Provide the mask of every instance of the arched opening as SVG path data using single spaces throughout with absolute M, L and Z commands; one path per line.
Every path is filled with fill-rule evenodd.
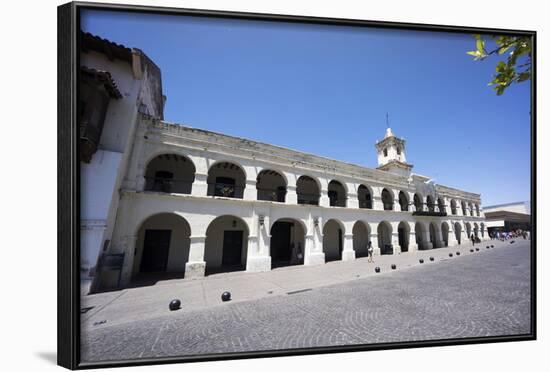
M 429 212 L 434 212 L 435 208 L 434 200 L 433 199 L 431 195 L 428 195 L 426 199 L 426 201 L 427 207 Z
M 419 222 L 415 223 L 415 229 L 416 243 L 417 245 L 419 250 L 423 250 L 427 249 L 425 242 L 427 241 L 426 236 L 426 232 L 423 224 Z
M 466 216 L 467 214 L 467 210 L 465 201 L 461 201 L 461 204 L 462 214 Z
M 347 198 L 346 191 L 343 185 L 339 181 L 333 180 L 329 182 L 328 189 L 328 194 L 330 206 L 345 207 Z
M 384 210 L 393 210 L 394 200 L 394 198 L 392 192 L 385 188 L 384 187 L 381 194 L 383 206 Z
M 472 239 L 471 238 L 472 231 L 471 226 L 469 222 L 466 222 L 465 225 L 467 235 L 468 239 Z
M 470 216 L 474 216 L 474 208 L 472 203 L 470 203 L 469 206 Z
M 452 215 L 456 215 L 457 213 L 457 207 L 456 200 L 452 199 L 451 202 L 451 211 Z
M 257 200 L 280 202 L 285 202 L 286 190 L 286 182 L 283 176 L 279 173 L 275 171 L 266 169 L 261 171 L 258 175 L 256 184 L 257 192 Z
M 401 252 L 408 252 L 409 244 L 410 228 L 408 223 L 403 221 L 399 223 L 398 228 L 398 238 L 400 249 L 401 247 Z
M 170 193 L 190 194 L 195 177 L 195 166 L 191 160 L 183 156 L 172 154 L 161 154 L 152 159 L 147 165 L 145 173 L 145 191 L 152 191 Z
M 244 270 L 246 265 L 246 260 L 249 230 L 247 224 L 239 217 L 228 215 L 215 218 L 209 225 L 206 232 L 206 237 L 204 259 L 206 263 L 206 274 Z
M 444 201 L 442 197 L 439 197 L 437 200 L 437 201 L 439 212 L 445 212 L 445 206 Z
M 134 254 L 133 273 L 134 279 L 148 279 L 168 277 L 184 277 L 185 267 L 188 260 L 189 254 L 191 229 L 189 223 L 182 217 L 173 213 L 160 213 L 147 218 L 141 225 L 137 233 L 136 245 Z M 167 276 L 166 273 L 172 274 Z
M 481 237 L 484 238 L 485 228 L 485 227 L 484 223 L 481 223 L 480 226 Z
M 381 254 L 393 254 L 392 239 L 392 228 L 390 223 L 383 221 L 379 223 L 377 230 L 378 238 L 378 247 L 380 248 Z
M 475 204 L 476 216 L 478 217 L 480 216 L 480 212 L 479 205 L 477 204 Z
M 443 245 L 444 247 L 448 247 L 449 243 L 449 225 L 445 222 L 443 222 L 441 226 L 442 233 Z
M 325 262 L 333 261 L 337 260 L 341 260 L 343 247 L 343 239 L 344 229 L 342 225 L 337 221 L 333 219 L 329 219 L 324 225 L 323 230 L 323 251 L 325 255 Z
M 436 227 L 434 223 L 432 221 L 429 225 L 429 230 L 430 242 L 432 243 L 432 247 L 435 248 L 439 248 L 437 240 L 436 231 Z
M 372 209 L 372 194 L 370 190 L 370 189 L 363 185 L 358 186 L 358 192 L 359 208 L 370 209 Z
M 459 222 L 456 222 L 454 226 L 455 237 L 459 245 L 461 244 L 462 228 Z
M 356 258 L 364 257 L 368 257 L 368 243 L 370 240 L 370 227 L 365 223 L 361 221 L 357 221 L 354 225 L 352 230 L 353 238 L 353 250 L 354 248 Z
M 296 191 L 298 200 L 298 204 L 319 205 L 320 189 L 317 181 L 311 177 L 304 175 L 297 180 L 297 186 Z
M 243 198 L 246 181 L 246 177 L 244 171 L 236 164 L 229 162 L 218 162 L 211 166 L 208 172 L 208 176 L 207 180 L 208 186 L 207 196 L 218 196 L 232 198 Z
M 414 201 L 415 210 L 418 211 L 422 211 L 423 209 L 423 204 L 422 197 L 417 193 L 415 193 L 414 198 L 413 197 Z
M 298 265 L 303 264 L 304 260 L 305 242 L 305 229 L 302 223 L 296 220 L 284 218 L 276 221 L 272 226 L 270 232 L 271 236 L 270 241 L 270 254 L 271 256 L 272 268 L 293 265 Z
M 477 223 L 474 223 L 474 235 L 477 240 L 479 237 L 479 227 Z
M 409 207 L 409 202 L 408 197 L 406 193 L 402 191 L 400 191 L 399 194 L 399 202 L 401 211 L 408 211 Z

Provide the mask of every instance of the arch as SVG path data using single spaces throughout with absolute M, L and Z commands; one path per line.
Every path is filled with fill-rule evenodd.
M 416 222 L 415 225 L 415 229 L 416 241 L 419 250 L 424 250 L 428 248 L 426 245 L 427 240 L 427 236 L 426 231 L 424 224 L 420 222 Z
M 355 252 L 356 258 L 364 257 L 368 256 L 367 246 L 370 239 L 370 235 L 371 233 L 369 224 L 362 221 L 356 221 L 354 225 L 352 230 L 353 238 L 353 248 Z
M 475 206 L 476 216 L 479 217 L 480 215 L 480 211 L 479 204 L 476 203 Z
M 459 222 L 455 222 L 454 227 L 455 237 L 459 245 L 461 244 L 462 231 L 462 227 L 460 223 Z
M 328 185 L 328 194 L 330 206 L 346 207 L 347 194 L 346 189 L 343 184 L 339 181 L 335 180 L 331 180 Z
M 323 251 L 325 255 L 325 262 L 333 261 L 337 260 L 341 260 L 342 256 L 343 246 L 343 242 L 345 230 L 344 225 L 339 221 L 335 219 L 330 219 L 324 223 L 323 230 Z
M 470 215 L 470 216 L 474 216 L 474 210 L 473 203 L 470 202 L 468 206 L 469 207 Z
M 432 247 L 434 248 L 438 248 L 440 247 L 439 244 L 437 237 L 437 228 L 434 222 L 430 222 L 429 227 L 429 232 L 430 242 L 432 243 Z
M 383 205 L 383 209 L 386 210 L 393 210 L 394 198 L 393 192 L 390 190 L 386 188 L 384 188 L 381 193 L 381 197 Z
M 207 196 L 217 196 L 243 199 L 244 191 L 246 184 L 246 173 L 242 167 L 235 163 L 227 161 L 218 161 L 211 165 L 208 171 L 208 175 L 207 179 L 208 187 Z
M 413 199 L 416 212 L 417 211 L 422 211 L 423 209 L 423 200 L 422 196 L 418 193 L 415 193 Z
M 320 185 L 318 180 L 312 177 L 305 175 L 298 177 L 296 190 L 298 202 L 300 204 L 319 205 L 320 193 Z
M 471 236 L 472 230 L 470 222 L 465 222 L 465 226 L 468 240 L 469 239 L 471 239 Z
M 363 184 L 360 184 L 358 188 L 358 192 L 359 208 L 372 209 L 372 190 L 368 187 Z
M 485 228 L 485 224 L 483 223 L 481 223 L 480 226 L 481 237 L 484 238 Z
M 256 182 L 257 196 L 257 200 L 280 202 L 284 204 L 287 190 L 287 184 L 286 179 L 280 172 L 269 169 L 264 169 L 258 174 Z
M 474 223 L 474 234 L 475 238 L 479 238 L 479 225 L 476 223 Z
M 383 221 L 378 224 L 377 230 L 378 238 L 378 246 L 380 249 L 381 254 L 393 254 L 392 241 L 392 227 L 390 223 L 386 221 Z
M 306 228 L 302 221 L 290 218 L 280 218 L 273 223 L 270 230 L 270 252 L 272 268 L 294 265 L 299 265 L 304 263 L 305 242 Z
M 449 227 L 448 223 L 444 221 L 441 225 L 442 237 L 442 242 L 444 247 L 448 247 L 449 245 Z
M 144 175 L 145 181 L 144 191 L 151 191 L 171 193 L 191 194 L 192 186 L 194 181 L 196 169 L 194 163 L 187 157 L 182 155 L 171 153 L 164 153 L 156 155 L 147 164 Z
M 409 209 L 409 199 L 407 193 L 403 192 L 405 191 L 400 191 L 399 194 L 399 198 L 400 210 L 403 211 L 408 211 Z
M 204 258 L 206 265 L 206 274 L 244 270 L 246 265 L 249 230 L 248 224 L 242 218 L 232 215 L 224 215 L 216 218 L 210 222 L 206 231 L 206 236 Z
M 426 199 L 426 203 L 428 211 L 430 212 L 434 212 L 435 208 L 435 205 L 433 197 L 430 195 L 428 195 Z
M 465 201 L 461 201 L 462 216 L 463 215 L 467 215 L 466 201 L 465 203 Z
M 445 212 L 446 210 L 444 201 L 442 197 L 438 197 L 437 199 L 437 203 L 439 211 L 440 212 Z
M 401 249 L 401 252 L 408 252 L 409 248 L 410 227 L 408 223 L 404 221 L 401 221 L 398 226 L 398 239 L 399 245 Z
M 185 266 L 188 260 L 189 256 L 191 229 L 187 220 L 183 217 L 174 213 L 160 213 L 149 216 L 137 228 L 136 239 L 135 253 L 132 271 L 132 278 L 147 276 L 168 273 L 172 273 L 179 277 L 183 277 L 185 272 Z
M 457 213 L 457 206 L 456 201 L 457 200 L 453 199 L 451 201 L 451 211 L 452 215 L 456 215 Z

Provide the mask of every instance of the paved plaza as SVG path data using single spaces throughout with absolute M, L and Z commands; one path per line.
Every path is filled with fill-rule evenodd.
M 514 243 L 489 241 L 476 245 L 481 251 L 470 253 L 471 244 L 391 256 L 376 257 L 376 263 L 368 263 L 366 258 L 311 267 L 287 267 L 263 273 L 230 273 L 214 275 L 198 280 L 166 280 L 153 285 L 82 297 L 82 308 L 87 309 L 81 316 L 82 331 L 81 353 L 82 361 L 97 361 L 219 353 L 407 341 L 520 334 L 530 333 L 530 241 L 519 239 Z M 182 309 L 171 313 L 167 304 L 174 298 L 182 299 Z M 219 297 L 225 289 L 233 294 L 233 301 L 222 303 Z M 382 269 L 380 274 L 373 273 L 376 265 Z M 391 270 L 391 264 L 397 264 L 397 270 Z M 496 247 L 490 249 L 484 248 L 491 243 Z

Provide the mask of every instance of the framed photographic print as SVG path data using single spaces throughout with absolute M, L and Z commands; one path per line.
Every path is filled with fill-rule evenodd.
M 69 3 L 58 7 L 58 128 L 59 137 L 58 364 L 71 369 L 493 342 L 536 339 L 536 238 L 535 141 L 536 35 L 534 31 L 412 24 L 358 20 L 89 3 Z

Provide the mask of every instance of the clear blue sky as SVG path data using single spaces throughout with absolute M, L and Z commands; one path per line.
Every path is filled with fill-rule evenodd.
M 161 68 L 164 93 L 167 97 L 165 120 L 264 142 L 370 167 L 377 167 L 374 143 L 384 135 L 386 111 L 394 134 L 407 140 L 407 160 L 414 165 L 414 172 L 435 178 L 438 183 L 482 194 L 483 205 L 530 200 L 530 82 L 514 86 L 498 97 L 487 84 L 492 78 L 496 61 L 474 62 L 465 52 L 475 49 L 472 35 L 285 23 L 168 16 L 112 12 L 84 11 L 80 22 L 84 30 L 124 45 L 141 49 Z

